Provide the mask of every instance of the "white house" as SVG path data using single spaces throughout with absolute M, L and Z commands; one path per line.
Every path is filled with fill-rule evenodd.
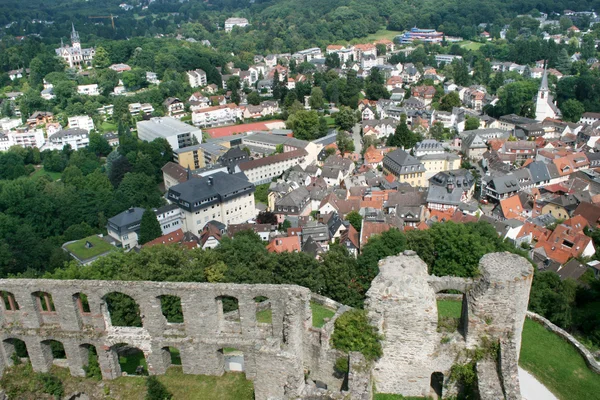
M 207 85 L 207 77 L 205 72 L 201 69 L 195 69 L 197 70 L 188 71 L 186 72 L 190 86 L 193 88 L 199 87 L 203 87 Z
M 98 84 L 90 84 L 88 85 L 79 85 L 77 86 L 77 90 L 78 94 L 85 95 L 94 96 L 98 96 L 100 93 L 98 89 Z
M 89 143 L 89 132 L 83 129 L 77 128 L 69 128 L 57 132 L 49 137 L 42 150 L 50 149 L 51 150 L 62 150 L 63 147 L 68 144 L 74 151 L 86 147 Z
M 248 20 L 245 18 L 228 18 L 225 22 L 224 27 L 226 32 L 230 32 L 235 26 L 244 27 L 248 26 L 249 24 Z
M 85 130 L 89 133 L 91 130 L 95 129 L 94 123 L 92 119 L 88 116 L 84 116 L 77 116 L 69 117 L 68 120 L 68 124 L 69 128 L 77 128 Z

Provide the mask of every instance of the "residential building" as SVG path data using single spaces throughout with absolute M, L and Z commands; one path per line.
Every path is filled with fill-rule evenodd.
M 305 216 L 309 215 L 312 210 L 310 198 L 310 194 L 306 187 L 302 186 L 284 195 L 284 196 L 276 200 L 273 212 L 278 216 L 278 222 L 282 223 L 286 218 L 291 216 L 296 217 Z
M 164 235 L 166 235 L 183 228 L 184 224 L 184 215 L 181 209 L 175 204 L 169 204 L 167 205 L 153 210 L 161 227 L 162 233 Z
M 435 87 L 431 86 L 417 86 L 411 88 L 411 93 L 412 97 L 417 99 L 424 103 L 427 106 L 431 104 L 435 95 L 436 95 L 436 91 Z
M 68 120 L 68 124 L 69 128 L 77 128 L 85 130 L 89 133 L 91 130 L 95 129 L 94 123 L 91 117 L 87 116 L 77 116 L 69 117 Z
M 476 133 L 472 133 L 468 136 L 462 140 L 461 149 L 462 152 L 465 157 L 477 161 L 482 159 L 484 153 L 488 150 L 485 141 Z
M 195 69 L 197 70 L 188 71 L 186 72 L 190 86 L 193 88 L 199 87 L 203 87 L 207 85 L 207 76 L 205 71 L 201 69 Z
M 206 166 L 216 164 L 220 157 L 228 151 L 228 148 L 216 143 L 203 143 L 197 145 L 181 148 L 174 151 L 176 161 L 183 167 L 193 170 L 206 167 Z
M 166 234 L 165 234 L 157 238 L 142 245 L 142 248 L 147 248 L 152 247 L 158 245 L 166 245 L 177 244 L 186 248 L 191 249 L 199 247 L 198 240 L 197 236 L 189 232 L 185 232 L 180 228 Z
M 456 59 L 458 60 L 462 60 L 462 56 L 458 55 L 442 54 L 436 54 L 435 56 L 435 60 L 438 66 L 442 63 L 447 64 L 449 64 Z
M 461 157 L 453 153 L 445 152 L 438 154 L 427 154 L 417 157 L 418 159 L 423 165 L 426 171 L 425 174 L 425 179 L 428 180 L 439 172 L 446 171 L 455 170 L 460 168 L 461 161 Z
M 192 123 L 196 126 L 203 127 L 213 127 L 234 124 L 243 118 L 243 110 L 234 103 L 216 106 L 212 107 L 204 108 L 197 110 L 192 113 Z
M 383 164 L 383 171 L 385 175 L 393 175 L 400 183 L 408 183 L 412 186 L 426 187 L 429 184 L 425 178 L 425 168 L 421 162 L 402 149 L 398 149 L 389 153 L 384 157 Z
M 248 26 L 249 24 L 248 20 L 245 18 L 235 18 L 231 17 L 233 18 L 229 18 L 225 21 L 224 28 L 226 32 L 230 32 L 235 26 L 242 27 L 242 28 Z
M 44 145 L 41 150 L 62 150 L 65 145 L 70 145 L 71 149 L 76 150 L 86 147 L 89 143 L 89 132 L 83 129 L 77 128 L 70 128 L 61 130 L 50 136 Z
M 173 97 L 169 97 L 162 103 L 165 107 L 168 116 L 172 117 L 181 118 L 185 113 L 185 105 L 180 99 Z
M 445 153 L 444 145 L 440 142 L 433 139 L 426 139 L 420 142 L 417 142 L 413 150 L 414 156 L 419 157 L 425 155 L 437 155 Z
M 140 114 L 145 115 L 149 115 L 153 113 L 155 111 L 151 103 L 131 103 L 128 107 L 130 114 L 135 116 Z
M 173 118 L 167 117 L 156 117 L 146 121 L 137 121 L 138 139 L 150 142 L 158 138 L 163 138 L 167 140 L 171 146 L 173 150 L 193 145 L 195 140 L 196 143 L 202 143 L 202 131 L 199 129 Z
M 249 181 L 256 185 L 270 182 L 273 179 L 283 174 L 287 170 L 295 165 L 304 163 L 304 159 L 307 155 L 307 152 L 303 149 L 297 149 L 299 150 L 294 150 L 239 163 L 240 170 L 245 173 Z
M 222 237 L 226 235 L 227 231 L 227 226 L 218 221 L 209 221 L 203 229 L 200 239 L 199 243 L 202 249 L 211 249 L 217 247 L 220 243 Z
M 234 147 L 230 147 L 224 154 L 222 154 L 218 161 L 222 165 L 228 168 L 229 171 L 231 172 L 241 163 L 249 160 L 249 156 L 247 152 L 243 150 L 238 146 Z
M 141 224 L 142 216 L 145 210 L 143 208 L 133 207 L 109 219 L 107 225 L 107 231 L 109 236 L 117 247 L 121 247 L 127 250 L 137 246 Z
M 79 68 L 91 66 L 95 53 L 95 48 L 82 48 L 78 32 L 74 29 L 74 25 L 72 23 L 71 42 L 71 46 L 64 44 L 61 39 L 61 47 L 56 49 L 55 50 L 56 55 L 62 58 L 70 68 Z
M 167 195 L 167 199 L 177 205 L 183 210 L 185 222 L 185 231 L 201 234 L 204 227 L 209 221 L 215 220 L 227 225 L 232 224 L 243 223 L 253 218 L 255 214 L 254 194 L 255 186 L 237 174 L 230 175 L 221 171 L 206 177 L 190 177 L 187 181 L 170 187 Z
M 274 253 L 293 252 L 301 252 L 300 236 L 291 236 L 289 237 L 281 237 L 273 239 L 266 247 L 267 251 Z
M 100 95 L 98 84 L 88 84 L 86 85 L 79 85 L 77 86 L 77 90 L 78 94 L 92 96 L 96 96 Z
M 443 211 L 450 210 L 455 210 L 462 203 L 470 201 L 473 196 L 475 185 L 475 179 L 469 170 L 462 169 L 436 173 L 438 174 L 429 179 L 429 188 L 427 196 L 427 207 L 431 210 L 439 210 Z
M 21 128 L 14 131 L 10 131 L 5 134 L 0 134 L 0 151 L 7 151 L 10 147 L 15 146 L 24 147 L 22 148 L 35 147 L 40 148 L 44 145 L 45 141 L 44 133 L 42 129 L 33 129 Z

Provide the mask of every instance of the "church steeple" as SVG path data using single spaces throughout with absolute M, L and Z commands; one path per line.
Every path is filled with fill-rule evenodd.
M 75 30 L 74 25 L 72 22 L 72 27 L 71 38 L 72 46 L 77 48 L 81 48 L 80 42 L 80 38 L 78 32 Z
M 548 81 L 547 68 L 546 64 L 544 64 L 544 71 L 542 77 L 541 83 L 535 100 L 536 102 L 536 108 L 535 110 L 536 120 L 542 121 L 546 118 L 555 118 L 560 117 L 560 112 L 556 106 L 553 102 L 553 99 L 550 93 Z

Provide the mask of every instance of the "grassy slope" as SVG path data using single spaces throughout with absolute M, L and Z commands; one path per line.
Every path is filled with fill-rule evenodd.
M 589 369 L 575 348 L 534 321 L 526 319 L 522 339 L 520 365 L 531 373 L 560 399 L 577 400 L 591 399 L 590 393 L 600 393 L 600 377 Z M 460 317 L 461 307 L 461 302 L 448 300 L 438 301 L 438 311 L 441 316 Z M 390 400 L 394 398 L 381 397 L 377 400 Z
M 577 400 L 591 399 L 600 393 L 600 376 L 589 369 L 582 358 L 572 345 L 553 334 L 541 325 L 531 320 L 526 320 L 522 338 L 520 365 L 532 374 L 560 399 Z
M 43 168 L 36 169 L 36 171 L 31 174 L 31 177 L 36 178 L 46 175 L 50 176 L 51 179 L 55 181 L 56 180 L 60 179 L 62 176 L 62 174 L 58 172 L 53 172 L 47 171 L 42 167 Z
M 312 319 L 313 327 L 319 328 L 323 326 L 325 323 L 324 319 L 333 317 L 335 311 L 329 308 L 323 306 L 316 303 L 311 302 L 310 305 L 312 312 Z

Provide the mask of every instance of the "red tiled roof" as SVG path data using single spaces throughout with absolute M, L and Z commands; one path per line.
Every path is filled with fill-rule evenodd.
M 501 209 L 505 219 L 513 219 L 524 220 L 523 211 L 523 207 L 520 199 L 518 195 L 513 196 L 502 200 L 500 202 Z
M 376 222 L 364 221 L 362 227 L 360 234 L 361 240 L 360 238 L 361 247 L 366 244 L 370 237 L 374 235 L 383 233 L 391 229 L 391 227 L 389 224 L 381 222 Z
M 281 120 L 274 120 L 270 121 L 252 123 L 236 125 L 223 127 L 213 128 L 206 129 L 205 132 L 212 138 L 218 138 L 226 136 L 230 136 L 235 134 L 244 133 L 252 131 L 267 131 L 273 129 L 271 126 L 276 123 L 282 124 L 285 122 Z
M 269 252 L 279 253 L 288 252 L 297 252 L 301 251 L 300 239 L 299 236 L 292 236 L 290 237 L 284 237 L 273 239 L 266 247 Z
M 191 248 L 197 247 L 197 243 L 193 242 L 183 243 L 184 237 L 184 233 L 181 228 L 175 231 L 166 235 L 164 235 L 144 244 L 142 247 L 145 248 L 151 247 L 156 245 L 167 244 L 178 244 L 180 243 L 185 245 L 189 248 L 191 243 Z

